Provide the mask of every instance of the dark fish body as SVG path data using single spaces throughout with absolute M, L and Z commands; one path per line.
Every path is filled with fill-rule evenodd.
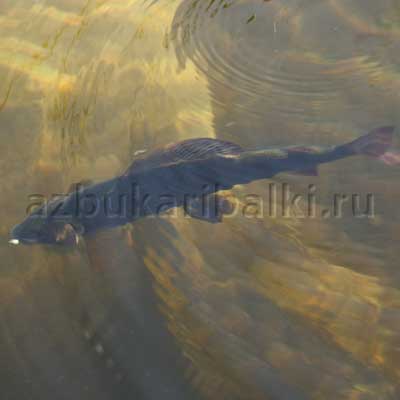
M 13 230 L 11 243 L 33 243 L 66 244 L 75 243 L 79 235 L 88 235 L 98 230 L 120 226 L 144 217 L 161 214 L 174 207 L 183 207 L 190 216 L 212 222 L 221 222 L 221 211 L 224 205 L 216 192 L 229 189 L 236 185 L 271 177 L 281 172 L 291 172 L 307 175 L 317 175 L 317 168 L 319 164 L 330 162 L 358 154 L 363 154 L 379 158 L 388 164 L 400 164 L 400 155 L 387 151 L 391 145 L 394 127 L 382 127 L 347 144 L 332 147 L 294 146 L 284 148 L 255 150 L 245 150 L 236 144 L 215 139 L 202 138 L 188 140 L 167 146 L 138 156 L 123 174 L 111 180 L 78 188 L 63 199 L 52 201 L 35 212 Z M 204 216 L 204 200 L 210 199 L 212 205 Z

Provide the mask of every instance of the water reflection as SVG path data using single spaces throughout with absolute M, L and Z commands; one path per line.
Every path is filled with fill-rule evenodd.
M 72 181 L 109 178 L 129 166 L 134 151 L 185 138 L 205 136 L 232 140 L 245 147 L 304 143 L 327 144 L 345 142 L 381 124 L 399 125 L 399 7 L 395 1 L 207 1 L 2 1 L 0 24 L 0 123 L 3 133 L 0 167 L 2 179 L 0 247 L 3 262 L 0 277 L 3 388 L 6 398 L 47 398 L 51 396 L 106 399 L 134 396 L 139 398 L 320 399 L 389 399 L 399 397 L 399 294 L 398 251 L 395 240 L 398 234 L 398 172 L 366 159 L 348 160 L 324 167 L 321 177 L 278 176 L 277 182 L 288 182 L 300 194 L 313 182 L 318 189 L 318 210 L 325 209 L 334 193 L 376 193 L 378 217 L 371 220 L 344 215 L 342 219 L 237 218 L 216 227 L 194 220 L 148 220 L 97 237 L 73 253 L 46 248 L 17 248 L 6 246 L 10 227 L 23 218 L 28 194 L 64 192 Z M 247 193 L 264 193 L 268 181 L 234 189 L 233 193 L 240 199 Z
M 171 33 L 176 45 L 177 56 L 181 66 L 185 66 L 185 60 L 189 57 L 208 78 L 217 91 L 226 93 L 212 98 L 219 106 L 231 111 L 237 108 L 250 116 L 266 119 L 266 115 L 273 114 L 281 119 L 287 117 L 299 123 L 325 124 L 335 120 L 337 114 L 354 107 L 358 112 L 363 104 L 365 85 L 375 86 L 379 81 L 379 87 L 373 90 L 392 91 L 391 83 L 398 80 L 392 74 L 396 75 L 396 66 L 389 62 L 398 63 L 393 50 L 398 46 L 391 36 L 383 43 L 379 28 L 371 29 L 370 36 L 377 36 L 378 41 L 371 47 L 371 40 L 364 39 L 354 27 L 353 18 L 338 18 L 338 9 L 347 16 L 352 12 L 341 2 L 332 2 L 331 8 L 324 2 L 229 2 L 229 7 L 223 2 L 192 2 L 181 2 L 174 19 Z M 255 16 L 249 24 L 249 15 Z M 396 30 L 391 29 L 390 33 L 395 34 Z M 374 25 L 364 22 L 368 27 Z M 384 12 L 389 13 L 386 6 Z

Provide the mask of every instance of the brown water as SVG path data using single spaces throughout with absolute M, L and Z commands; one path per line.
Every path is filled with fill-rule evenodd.
M 242 201 L 250 193 L 269 199 L 268 189 L 273 182 L 279 194 L 283 183 L 307 199 L 310 185 L 315 185 L 317 204 L 315 217 L 284 216 L 278 203 L 276 215 L 237 216 L 217 225 L 183 218 L 145 220 L 100 234 L 73 251 L 37 246 L 11 246 L 7 244 L 10 228 L 24 218 L 29 194 L 63 193 L 71 183 L 84 179 L 103 180 L 114 176 L 129 165 L 136 150 L 193 137 L 213 137 L 230 140 L 247 148 L 296 144 L 336 144 L 349 141 L 379 125 L 400 125 L 400 2 L 396 0 L 247 0 L 153 0 L 30 0 L 2 0 L 0 4 L 0 129 L 2 133 L 0 167 L 2 187 L 0 224 L 0 386 L 2 399 L 246 399 L 347 399 L 355 400 L 398 399 L 400 395 L 400 286 L 398 238 L 399 230 L 400 169 L 387 167 L 375 160 L 358 157 L 322 166 L 318 177 L 286 175 L 233 189 L 231 194 Z M 372 218 L 358 218 L 347 204 L 338 218 L 327 215 L 336 194 L 359 195 L 364 209 L 368 193 L 375 199 Z

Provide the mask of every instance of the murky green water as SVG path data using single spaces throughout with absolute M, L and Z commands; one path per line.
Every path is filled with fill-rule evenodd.
M 214 137 L 233 141 L 246 148 L 295 144 L 336 144 L 346 142 L 382 124 L 400 126 L 400 2 L 396 0 L 247 0 L 148 0 L 18 0 L 0 1 L 0 169 L 2 188 L 0 215 L 0 386 L 2 399 L 230 399 L 343 399 L 356 400 L 397 399 L 400 395 L 400 362 L 399 185 L 400 170 L 360 156 L 320 167 L 319 177 L 285 175 L 234 189 L 231 194 L 242 201 L 248 193 L 268 199 L 270 184 L 275 184 L 279 193 L 285 182 L 293 193 L 302 195 L 302 208 L 311 184 L 316 188 L 317 207 L 315 217 L 283 216 L 279 206 L 275 215 L 238 216 L 216 225 L 189 219 L 150 219 L 100 234 L 73 251 L 37 246 L 8 246 L 9 229 L 24 218 L 29 195 L 63 193 L 71 183 L 86 179 L 103 180 L 114 176 L 129 165 L 136 150 L 194 137 Z M 374 197 L 374 218 L 358 218 L 347 204 L 338 219 L 328 214 L 336 194 L 359 195 L 364 206 L 368 193 Z

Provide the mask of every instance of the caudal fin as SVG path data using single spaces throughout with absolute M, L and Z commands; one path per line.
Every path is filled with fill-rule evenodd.
M 383 126 L 375 129 L 369 133 L 347 144 L 346 147 L 351 150 L 355 154 L 362 154 L 377 158 L 390 165 L 395 165 L 400 164 L 400 153 L 393 152 L 387 150 L 392 146 L 395 127 L 391 126 Z

